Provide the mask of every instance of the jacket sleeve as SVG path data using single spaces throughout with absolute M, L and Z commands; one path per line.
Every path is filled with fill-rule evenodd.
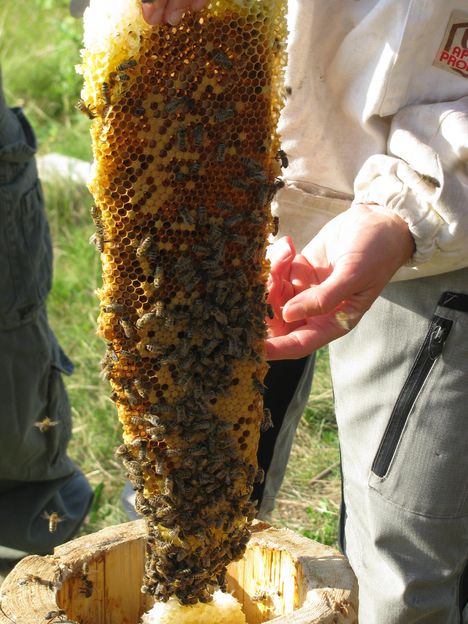
M 387 155 L 374 155 L 365 162 L 355 180 L 355 203 L 375 203 L 392 209 L 407 222 L 416 244 L 416 251 L 407 266 L 413 269 L 413 277 L 418 277 L 421 272 L 425 275 L 438 274 L 468 266 L 468 97 L 451 102 L 411 105 L 399 111 L 392 120 L 388 142 Z

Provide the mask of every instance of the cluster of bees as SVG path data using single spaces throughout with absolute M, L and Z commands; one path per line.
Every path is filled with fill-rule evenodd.
M 277 43 L 283 33 L 284 14 L 270 21 L 253 5 L 243 17 L 233 14 L 224 19 L 187 17 L 182 26 L 154 29 L 142 39 L 139 54 L 120 60 L 103 77 L 100 60 L 84 55 L 84 64 L 96 65 L 95 82 L 80 106 L 93 120 L 92 132 L 97 173 L 91 185 L 96 204 L 91 211 L 97 231 L 92 239 L 101 253 L 103 271 L 99 331 L 108 344 L 102 363 L 103 374 L 109 379 L 123 429 L 124 442 L 117 451 L 137 492 L 136 509 L 146 518 L 148 529 L 146 572 L 143 590 L 164 601 L 174 594 L 183 605 L 209 600 L 216 586 L 224 587 L 227 564 L 242 556 L 249 537 L 249 524 L 255 515 L 255 504 L 250 500 L 253 484 L 264 476 L 257 467 L 256 454 L 260 432 L 272 424 L 269 412 L 263 409 L 264 378 L 267 368 L 264 357 L 265 317 L 270 314 L 265 287 L 268 267 L 264 256 L 268 235 L 277 228 L 268 205 L 282 182 L 279 176 L 287 159 L 274 132 L 280 108 L 278 89 L 285 57 Z

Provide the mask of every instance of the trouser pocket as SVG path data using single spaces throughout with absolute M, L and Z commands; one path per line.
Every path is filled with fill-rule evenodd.
M 9 331 L 0 331 L 0 395 L 2 400 L 0 406 L 0 481 L 42 481 L 60 478 L 71 474 L 70 463 L 66 456 L 67 445 L 71 434 L 71 415 L 69 403 L 61 373 L 71 374 L 73 366 L 61 349 L 48 324 L 45 309 L 40 309 L 36 320 Z
M 424 515 L 443 518 L 454 518 L 468 514 L 468 456 L 466 438 L 467 410 L 460 400 L 468 382 L 468 294 L 447 292 L 441 296 L 425 336 L 421 340 L 421 347 L 393 408 L 385 432 L 373 461 L 369 485 L 390 501 L 408 510 Z

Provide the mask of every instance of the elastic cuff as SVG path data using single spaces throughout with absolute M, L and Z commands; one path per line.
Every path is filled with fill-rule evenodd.
M 435 183 L 426 179 L 418 174 L 402 161 L 386 156 L 383 161 L 378 157 L 373 157 L 366 162 L 356 178 L 355 187 L 356 192 L 354 203 L 374 203 L 393 211 L 406 222 L 415 241 L 416 251 L 405 266 L 417 266 L 430 260 L 436 249 L 435 242 L 439 231 L 443 224 L 442 220 L 431 206 L 438 195 L 439 189 Z

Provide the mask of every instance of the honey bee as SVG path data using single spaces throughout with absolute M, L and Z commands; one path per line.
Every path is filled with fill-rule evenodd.
M 203 143 L 204 131 L 203 124 L 199 123 L 195 125 L 194 130 L 194 143 L 196 147 L 201 147 Z
M 116 71 L 121 72 L 123 72 L 137 65 L 137 62 L 133 59 L 127 59 L 129 60 L 123 62 L 117 66 Z
M 225 220 L 225 225 L 230 228 L 230 227 L 234 227 L 239 224 L 244 220 L 242 215 L 236 214 L 229 217 Z
M 133 455 L 129 450 L 126 444 L 121 444 L 117 449 L 115 452 L 115 455 L 123 460 L 130 461 L 134 460 L 133 459 Z
M 159 356 L 163 354 L 164 353 L 164 349 L 159 343 L 151 342 L 153 343 L 149 343 L 145 344 L 145 350 L 155 356 Z
M 194 162 L 194 163 L 188 165 L 190 172 L 190 173 L 194 178 L 198 178 L 200 172 L 201 166 L 202 165 L 198 162 Z
M 80 578 L 82 584 L 79 590 L 80 594 L 84 595 L 87 598 L 91 598 L 93 591 L 93 582 L 88 578 L 89 570 L 89 566 L 87 562 L 84 562 L 82 566 L 82 574 Z
M 272 220 L 272 235 L 275 236 L 278 234 L 279 228 L 279 218 L 278 216 L 274 216 Z
M 111 102 L 110 91 L 110 87 L 108 82 L 104 82 L 102 83 L 101 92 L 106 105 L 110 106 Z
M 101 215 L 101 210 L 95 205 L 93 205 L 90 210 L 91 215 L 96 226 L 98 226 L 102 224 Z
M 248 280 L 243 270 L 239 268 L 234 271 L 233 278 L 238 282 L 240 286 L 244 288 L 248 288 L 249 284 Z
M 91 235 L 89 239 L 90 244 L 94 244 L 96 248 L 101 254 L 104 250 L 104 246 L 105 242 L 109 242 L 104 239 L 104 233 L 102 228 L 97 228 L 96 232 Z
M 46 587 L 50 589 L 54 589 L 54 583 L 51 581 L 32 574 L 28 574 L 19 580 L 16 585 L 21 586 L 27 585 L 29 583 L 33 583 L 41 585 Z
M 119 394 L 115 391 L 114 391 L 109 395 L 109 399 L 115 403 L 120 399 Z
M 219 324 L 223 325 L 227 325 L 228 321 L 228 319 L 226 315 L 221 309 L 216 307 L 212 307 L 210 310 L 211 314 Z
M 194 270 L 191 271 L 184 274 L 180 277 L 181 284 L 183 284 L 187 292 L 189 293 L 193 292 L 196 287 L 201 281 L 201 276 L 197 274 Z
M 260 429 L 263 433 L 264 432 L 273 427 L 273 422 L 271 412 L 268 408 L 264 408 L 263 413 Z
M 195 104 L 194 100 L 186 96 L 180 96 L 168 102 L 165 107 L 165 112 L 169 114 L 176 112 L 182 108 L 186 108 L 190 111 L 193 111 Z
M 275 183 L 274 181 L 275 192 L 280 189 L 284 188 L 285 186 L 285 181 L 280 178 L 276 178 Z
M 142 315 L 136 322 L 136 326 L 138 329 L 142 329 L 152 322 L 158 318 L 159 318 L 155 310 L 153 310 Z
M 77 103 L 76 106 L 77 109 L 88 116 L 88 118 L 92 120 L 96 118 L 96 113 L 89 108 L 84 102 L 81 98 Z
M 157 318 L 166 318 L 167 316 L 166 310 L 164 302 L 158 300 L 155 304 L 154 308 L 154 312 Z
M 139 460 L 142 461 L 144 460 L 146 455 L 147 445 L 148 444 L 146 440 L 139 438 L 134 438 L 129 444 L 133 447 L 138 449 L 139 455 Z
M 186 206 L 180 206 L 179 209 L 179 213 L 181 216 L 183 220 L 186 225 L 192 225 L 194 224 L 194 220 L 190 211 Z
M 124 73 L 120 73 L 118 76 L 119 81 L 121 82 L 125 82 L 130 80 L 130 76 L 128 74 Z
M 138 378 L 134 380 L 134 385 L 137 391 L 141 398 L 146 399 L 148 396 L 149 385 Z
M 260 483 L 260 484 L 264 481 L 265 475 L 265 473 L 263 469 L 261 468 L 259 468 L 254 478 L 254 483 Z
M 255 602 L 259 602 L 268 600 L 270 598 L 270 594 L 265 590 L 258 590 L 251 596 L 251 600 Z
M 228 120 L 234 117 L 236 112 L 232 109 L 228 108 L 224 109 L 218 109 L 215 113 L 215 120 L 219 122 L 223 122 Z
M 178 170 L 175 174 L 175 181 L 178 182 L 185 182 L 187 179 L 187 175 L 184 173 Z
M 177 271 L 181 273 L 188 271 L 193 269 L 192 261 L 190 257 L 186 256 L 181 256 L 178 260 L 176 264 Z
M 185 127 L 183 126 L 182 126 L 178 129 L 177 134 L 177 145 L 179 150 L 184 151 L 187 149 L 187 132 Z
M 136 251 L 137 258 L 138 257 L 144 257 L 148 255 L 153 245 L 152 237 L 148 236 L 147 235 L 140 243 Z
M 51 624 L 60 622 L 62 624 L 76 624 L 76 622 L 66 619 L 66 612 L 61 609 L 57 609 L 59 610 L 54 610 L 47 613 L 44 617 L 47 624 Z
M 223 238 L 224 234 L 223 230 L 217 225 L 210 225 L 210 232 L 209 236 L 210 238 L 210 242 L 215 248 L 222 238 Z M 228 210 L 233 209 L 233 206 L 229 204 L 224 203 L 217 203 L 217 208 L 224 209 Z
M 261 381 L 254 377 L 253 379 L 253 383 L 254 389 L 258 391 L 259 393 L 263 395 L 265 393 L 266 387 Z
M 233 234 L 231 237 L 231 241 L 243 246 L 247 244 L 248 240 L 247 236 L 238 234 Z
M 225 69 L 230 70 L 233 68 L 233 63 L 222 49 L 218 49 L 212 53 L 211 57 L 214 63 L 220 66 Z
M 251 184 L 250 186 L 250 182 L 237 178 L 232 178 L 230 182 L 231 186 L 234 188 L 247 191 L 250 190 Z
M 157 289 L 161 288 L 163 282 L 164 272 L 162 268 L 163 267 L 156 267 L 154 271 L 153 278 L 153 286 L 156 290 Z
M 201 264 L 201 268 L 208 273 L 211 277 L 215 278 L 216 277 L 221 277 L 224 273 L 224 268 L 220 265 L 218 260 L 204 260 Z
M 167 434 L 167 430 L 165 426 L 163 425 L 159 425 L 152 427 L 148 430 L 148 434 L 150 435 L 152 440 L 157 441 L 162 441 Z
M 123 315 L 126 313 L 127 309 L 124 305 L 116 303 L 112 303 L 104 306 L 103 306 L 102 310 L 106 313 L 110 313 L 118 315 Z
M 61 423 L 59 421 L 55 421 L 47 417 L 46 416 L 43 420 L 35 422 L 34 426 L 38 428 L 41 433 L 48 431 L 51 427 L 55 427 Z
M 212 254 L 211 249 L 211 248 L 205 245 L 199 244 L 197 243 L 192 246 L 192 252 L 197 256 L 202 256 L 206 257 Z
M 134 460 L 130 461 L 124 460 L 124 465 L 127 471 L 129 476 L 133 478 L 141 478 L 142 476 L 141 468 L 139 462 L 138 462 Z
M 120 326 L 121 326 L 123 331 L 126 338 L 131 339 L 136 339 L 138 335 L 133 324 L 127 319 L 129 318 L 120 318 L 119 321 Z
M 289 161 L 287 156 L 284 150 L 280 149 L 277 154 L 276 159 L 280 161 L 281 163 L 281 167 L 283 168 L 287 168 L 289 164 Z
M 57 512 L 51 512 L 50 514 L 46 511 L 44 511 L 41 517 L 45 519 L 49 522 L 48 528 L 50 533 L 55 533 L 58 527 L 58 523 L 63 521 L 67 518 L 64 516 L 61 518 Z
M 141 396 L 140 398 L 139 394 L 135 393 L 132 388 L 130 384 L 128 384 L 123 387 L 123 391 L 125 396 L 128 401 L 129 404 L 133 406 L 137 405 L 140 401 Z
M 122 349 L 119 351 L 119 355 L 122 357 L 124 357 L 130 360 L 137 360 L 139 357 L 140 356 L 136 353 L 126 350 Z
M 219 163 L 223 163 L 225 160 L 226 145 L 222 143 L 221 143 L 217 145 L 216 156 L 216 161 Z
M 158 426 L 162 425 L 162 422 L 160 416 L 148 412 L 143 414 L 142 418 L 147 422 L 154 426 Z
M 242 156 L 241 161 L 244 165 L 247 171 L 251 173 L 256 172 L 261 172 L 262 170 L 262 165 L 256 160 L 252 158 L 247 157 L 243 157 Z

